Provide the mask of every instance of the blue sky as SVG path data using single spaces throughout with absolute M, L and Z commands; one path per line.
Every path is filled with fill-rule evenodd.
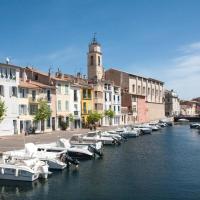
M 167 89 L 175 89 L 181 98 L 185 99 L 200 96 L 199 84 L 200 76 L 200 28 L 199 24 L 200 14 L 200 0 L 96 0 L 27 0 L 0 0 L 0 62 L 4 62 L 6 57 L 10 57 L 13 64 L 25 66 L 30 65 L 34 66 L 43 71 L 47 71 L 52 66 L 54 73 L 59 66 L 63 72 L 75 74 L 78 70 L 86 74 L 86 54 L 88 50 L 88 45 L 94 32 L 97 32 L 97 39 L 101 43 L 103 52 L 103 62 L 105 68 L 113 67 L 133 73 L 155 78 L 164 81 Z

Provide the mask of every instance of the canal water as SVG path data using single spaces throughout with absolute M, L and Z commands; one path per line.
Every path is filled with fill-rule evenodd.
M 85 200 L 109 200 L 113 199 L 118 200 L 183 200 L 200 200 L 200 135 L 197 130 L 190 129 L 188 125 L 177 125 L 173 127 L 167 127 L 158 132 L 152 134 L 129 140 L 120 146 L 112 147 L 105 147 L 104 151 L 105 155 L 103 159 L 92 160 L 81 162 L 78 169 L 73 168 L 59 172 L 54 172 L 52 176 L 46 181 L 37 181 L 33 183 L 27 183 L 0 181 L 0 200 L 16 200 L 20 199 L 33 200 Z

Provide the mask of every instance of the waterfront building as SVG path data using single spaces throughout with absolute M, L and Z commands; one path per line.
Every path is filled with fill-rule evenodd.
M 87 122 L 87 118 L 89 114 L 93 112 L 93 90 L 92 86 L 86 83 L 85 84 L 81 83 L 83 84 L 79 84 L 81 88 L 81 111 L 82 123 L 83 127 L 87 127 L 88 123 Z
M 176 116 L 180 115 L 180 101 L 176 92 L 172 90 L 168 91 L 170 90 L 165 90 L 165 116 L 169 117 Z
M 72 122 L 71 120 L 72 128 L 73 128 L 77 129 L 82 127 L 81 109 L 81 89 L 80 85 L 79 85 L 75 83 L 70 85 L 70 102 L 69 106 L 70 108 L 70 112 L 72 115 Z
M 111 68 L 105 72 L 105 79 L 108 80 L 113 81 L 115 85 L 121 87 L 122 93 L 122 107 L 128 107 L 128 112 L 129 114 L 128 119 L 128 123 L 139 123 L 148 121 L 157 120 L 164 117 L 165 115 L 163 96 L 164 94 L 164 83 L 161 81 L 132 74 L 115 69 Z
M 19 78 L 20 68 L 17 66 L 8 63 L 8 60 L 7 63 L 0 63 L 0 96 L 1 100 L 5 102 L 6 112 L 6 114 L 4 118 L 0 123 L 0 135 L 9 135 L 18 134 L 19 132 L 19 126 L 18 117 L 19 113 L 18 106 L 18 92 Z
M 70 75 L 64 74 L 59 70 L 56 73 L 54 79 L 53 77 L 54 83 L 56 87 L 56 128 L 57 130 L 61 128 L 61 122 L 65 122 L 68 128 L 80 128 L 81 126 L 81 122 L 80 95 L 80 87 L 73 83 L 75 82 L 74 77 Z
M 50 73 L 48 74 L 39 71 L 33 68 L 25 67 L 27 68 L 20 68 L 20 72 L 19 95 L 19 117 L 20 129 L 20 133 L 27 132 L 31 127 L 35 127 L 36 132 L 42 132 L 40 131 L 49 132 L 53 130 L 56 130 L 56 109 L 55 105 L 56 99 L 55 87 L 52 79 Z M 39 100 L 45 100 L 47 103 L 52 112 L 51 117 L 43 122 L 44 121 L 40 121 L 38 122 L 34 121 L 35 112 L 36 112 L 39 106 Z
M 197 101 L 181 100 L 180 103 L 180 114 L 186 116 L 197 116 L 199 114 L 198 111 L 198 103 Z

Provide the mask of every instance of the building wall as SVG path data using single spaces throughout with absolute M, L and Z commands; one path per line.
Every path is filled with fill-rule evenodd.
M 69 111 L 72 115 L 74 117 L 74 121 L 72 122 L 70 122 L 70 127 L 73 128 L 80 128 L 82 127 L 81 110 L 81 90 L 79 86 L 74 85 L 70 85 L 69 95 L 70 99 L 69 107 Z M 74 91 L 77 91 L 77 99 L 74 99 Z
M 19 82 L 19 68 L 17 68 L 11 65 L 4 64 L 0 64 L 0 69 L 1 67 L 0 74 L 0 85 L 1 85 L 3 89 L 3 93 L 4 94 L 0 95 L 1 100 L 5 102 L 6 111 L 6 115 L 5 115 L 3 120 L 0 123 L 0 135 L 9 135 L 18 134 L 19 132 L 19 126 L 18 113 L 19 115 L 18 106 L 18 97 L 12 95 L 12 87 L 18 88 Z M 12 70 L 12 78 L 10 75 L 10 70 Z M 14 128 L 14 123 L 16 124 Z
M 83 87 L 82 89 L 81 87 L 81 113 L 82 121 L 86 126 L 87 122 L 87 118 L 89 114 L 89 113 L 93 112 L 94 108 L 93 110 L 93 93 L 94 93 L 92 88 L 87 88 Z M 83 90 L 85 90 L 88 95 L 89 90 L 91 95 L 90 98 L 87 94 L 85 99 L 83 95 Z
M 149 103 L 148 101 L 147 106 L 147 121 L 157 120 L 161 119 L 165 117 L 165 111 L 164 104 Z
M 138 123 L 142 123 L 147 122 L 147 109 L 145 99 L 145 97 L 141 96 L 140 97 L 139 96 L 137 100 L 138 102 L 138 112 L 137 121 Z

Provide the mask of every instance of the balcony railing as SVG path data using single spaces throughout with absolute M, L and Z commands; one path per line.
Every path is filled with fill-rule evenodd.
M 74 111 L 74 116 L 78 116 L 79 111 L 78 113 L 78 111 Z

